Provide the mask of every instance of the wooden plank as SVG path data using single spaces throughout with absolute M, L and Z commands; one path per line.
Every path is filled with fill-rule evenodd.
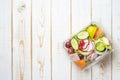
M 33 38 L 32 36 L 33 40 L 32 39 L 33 47 L 33 62 L 32 60 L 33 64 L 32 63 L 33 67 L 33 80 L 50 80 L 51 78 L 51 72 L 50 68 L 51 70 L 50 57 L 50 0 L 33 0 L 32 3 L 32 23 L 33 21 L 32 29 L 33 35 L 32 33 Z
M 4 0 L 0 2 L 0 79 L 3 80 L 10 80 L 11 78 L 11 8 L 10 10 L 11 6 L 10 0 Z
M 102 0 L 104 1 L 96 0 L 92 0 L 92 19 L 93 23 L 97 23 L 100 27 L 102 27 L 104 31 L 109 38 L 111 38 L 111 1 L 109 0 Z M 104 59 L 99 63 L 94 66 L 93 65 L 92 72 L 92 80 L 111 80 L 111 55 L 109 55 L 104 58 L 106 59 Z
M 69 27 L 70 29 L 70 4 L 69 0 L 52 0 L 52 80 L 70 80 L 70 62 L 69 57 L 63 48 L 63 43 L 70 35 L 69 36 L 70 31 Z
M 31 29 L 30 31 L 31 27 L 31 1 L 29 0 L 13 0 L 13 80 L 31 80 L 31 59 L 30 61 L 31 57 L 31 45 L 30 40 L 31 42 L 31 35 L 30 37 L 31 31 L 30 33 Z
M 112 58 L 112 80 L 119 80 L 120 78 L 120 47 L 119 43 L 120 39 L 120 9 L 119 11 L 120 4 L 120 0 L 112 0 L 112 35 L 113 45 L 114 51 L 112 55 L 113 55 Z
M 90 12 L 91 9 L 91 5 L 90 0 L 85 1 L 87 0 L 72 0 L 72 33 L 75 34 L 83 28 L 90 24 L 91 22 L 91 10 Z M 74 64 L 73 63 L 72 70 L 72 80 L 91 80 L 91 69 L 87 70 L 89 71 L 81 72 L 81 71 L 79 67 L 78 67 Z

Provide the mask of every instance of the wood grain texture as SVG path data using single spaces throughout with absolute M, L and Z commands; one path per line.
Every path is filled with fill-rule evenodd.
M 11 79 L 11 11 L 10 7 L 11 9 L 11 4 L 10 0 L 2 0 L 4 1 L 0 1 L 0 79 L 3 80 L 7 80 Z
M 119 44 L 120 38 L 119 34 L 120 36 L 120 10 L 119 9 L 120 5 L 120 1 L 118 0 L 112 0 L 112 39 L 114 42 L 113 41 L 113 46 L 114 50 L 112 58 L 112 80 L 119 80 L 120 78 L 120 45 Z
M 69 0 L 52 0 L 52 80 L 70 80 L 70 76 L 71 78 L 70 73 L 71 75 L 70 70 L 70 62 L 69 58 L 67 54 L 63 48 L 63 43 L 70 35 L 69 36 L 70 20 L 70 4 Z
M 21 0 L 13 0 L 13 80 L 31 80 L 31 64 L 30 60 L 31 62 L 30 58 L 31 60 L 30 55 L 31 57 L 30 52 L 30 46 L 31 48 L 30 41 L 30 25 L 31 27 L 30 20 L 30 13 L 31 15 L 30 11 L 31 13 L 30 9 L 31 11 L 30 5 L 31 7 L 30 2 L 31 4 L 30 0 L 25 0 L 27 1 Z
M 33 64 L 32 62 L 33 66 L 33 80 L 49 80 L 51 79 L 51 75 L 50 66 L 51 66 L 50 61 L 50 34 L 49 36 L 50 32 L 50 0 L 33 0 L 32 3 L 33 4 L 32 7 L 33 5 L 32 10 L 32 20 L 33 24 L 32 26 L 33 38 L 32 42 L 33 40 Z
M 80 31 L 81 29 L 87 26 L 91 23 L 91 10 L 90 12 L 91 8 L 91 4 L 90 0 L 84 1 L 86 0 L 73 0 L 72 3 L 72 31 L 73 35 Z M 78 67 L 74 64 L 73 63 L 72 73 L 73 77 L 72 80 L 81 80 L 79 79 L 84 80 L 91 80 L 91 69 L 87 70 L 89 71 L 82 72 L 79 67 Z
M 0 3 L 0 80 L 119 80 L 120 78 L 120 49 L 119 45 L 120 37 L 119 38 L 120 30 L 120 9 L 119 11 L 120 4 L 120 0 L 1 0 Z M 110 55 L 106 56 L 102 61 L 95 65 L 91 68 L 84 72 L 81 72 L 80 68 L 70 61 L 70 59 L 63 47 L 63 42 L 79 31 L 83 28 L 90 24 L 92 23 L 90 22 L 96 23 L 101 27 L 103 28 L 107 36 L 112 40 L 113 44 L 114 52 Z
M 107 37 L 108 36 L 110 39 L 111 37 L 111 1 L 109 0 L 100 1 L 98 0 L 92 0 L 92 19 L 93 23 L 97 23 L 101 28 L 103 28 L 104 31 Z M 106 59 L 104 59 L 99 63 L 94 66 L 93 65 L 92 74 L 92 80 L 111 80 L 111 76 L 110 78 L 111 74 L 111 55 L 109 55 L 104 58 Z

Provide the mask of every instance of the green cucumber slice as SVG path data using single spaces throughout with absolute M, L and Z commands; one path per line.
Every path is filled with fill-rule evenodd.
M 100 52 L 104 51 L 106 47 L 105 46 L 103 42 L 98 42 L 96 45 L 96 50 Z
M 81 54 L 85 56 L 90 54 L 90 52 L 85 52 L 78 50 L 74 52 L 78 53 L 76 54 Z
M 77 43 L 80 39 L 76 36 L 78 35 L 74 35 L 73 38 L 76 39 Z
M 78 48 L 78 43 L 76 39 L 72 38 L 71 43 L 71 44 L 73 48 L 73 49 L 77 50 Z
M 88 38 L 89 34 L 87 31 L 82 31 L 78 33 L 77 36 L 79 39 L 84 39 Z

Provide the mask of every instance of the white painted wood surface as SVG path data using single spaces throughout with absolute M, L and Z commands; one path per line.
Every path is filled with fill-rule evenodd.
M 120 49 L 119 44 L 120 36 L 119 38 L 120 30 L 120 11 L 119 9 L 120 5 L 120 0 L 1 0 L 0 3 L 0 80 L 119 80 L 120 78 Z M 75 64 L 71 62 L 68 56 L 63 48 L 63 42 L 71 36 L 76 33 L 82 28 L 91 23 L 92 22 L 99 24 L 105 31 L 112 40 L 113 42 L 114 51 L 113 54 L 108 56 L 100 62 L 92 67 L 88 71 L 82 72 L 80 70 Z
M 12 14 L 13 19 L 13 23 L 10 23 L 14 25 L 12 25 L 13 31 L 13 39 L 12 37 L 13 43 L 13 54 L 12 52 L 13 63 L 12 68 L 13 66 L 13 80 L 31 80 L 31 55 L 32 57 L 31 52 L 31 1 L 29 0 L 23 1 L 25 0 L 13 0 L 13 16 Z
M 120 54 L 120 48 L 118 43 L 119 43 L 120 38 L 119 34 L 120 36 L 120 23 L 119 25 L 120 19 L 120 10 L 118 10 L 118 6 L 119 8 L 120 6 L 119 7 L 120 1 L 118 0 L 113 0 L 112 3 L 113 3 L 112 6 L 112 38 L 114 42 L 113 47 L 115 47 L 115 50 L 112 56 L 112 79 L 115 80 L 113 79 L 117 80 L 120 79 L 120 57 L 119 59 L 120 55 L 119 52 Z
M 93 3 L 92 8 L 92 21 L 100 25 L 100 28 L 101 26 L 104 30 L 106 34 L 110 39 L 111 37 L 111 32 L 112 34 L 111 27 L 112 29 L 111 22 L 111 16 L 112 18 L 111 11 L 111 4 L 110 0 L 106 0 L 102 1 L 98 0 L 92 0 L 92 5 Z M 111 59 L 111 55 L 109 55 L 104 58 L 106 59 L 104 59 L 99 63 L 97 65 L 93 66 L 92 71 L 92 80 L 111 80 L 112 76 L 111 73 L 112 73 L 111 69 L 112 71 Z
M 32 77 L 33 75 L 32 80 L 50 80 L 51 78 L 51 66 L 50 62 L 51 64 L 50 57 L 51 57 L 50 50 L 50 0 L 33 0 L 32 3 Z
M 52 26 L 52 80 L 70 80 L 71 76 L 70 61 L 68 57 L 68 56 L 63 48 L 63 43 L 65 39 L 66 41 L 66 37 L 68 38 L 70 36 L 69 32 L 70 28 L 69 30 L 70 26 L 70 1 L 64 0 L 52 0 L 52 14 L 51 16 L 52 20 L 52 24 L 51 22 Z
M 11 79 L 12 76 L 11 71 L 12 70 L 11 65 L 11 57 L 12 59 L 11 54 L 11 34 L 10 36 L 11 32 L 11 4 L 10 0 L 2 0 L 0 3 L 0 38 L 1 36 L 0 41 L 0 79 L 8 80 Z

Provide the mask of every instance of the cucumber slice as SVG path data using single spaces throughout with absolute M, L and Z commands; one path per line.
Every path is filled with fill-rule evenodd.
M 90 52 L 85 52 L 78 50 L 79 51 L 74 51 L 77 52 L 79 54 L 81 54 L 85 56 L 90 54 Z
M 80 39 L 76 36 L 78 35 L 74 35 L 73 38 L 76 39 L 77 43 Z
M 73 48 L 73 49 L 77 50 L 78 48 L 78 43 L 76 39 L 72 38 L 71 43 L 71 44 Z
M 78 33 L 77 36 L 79 39 L 84 39 L 88 38 L 89 34 L 87 31 L 82 31 Z
M 103 42 L 98 42 L 96 45 L 96 50 L 100 52 L 104 51 L 106 47 L 105 46 Z

